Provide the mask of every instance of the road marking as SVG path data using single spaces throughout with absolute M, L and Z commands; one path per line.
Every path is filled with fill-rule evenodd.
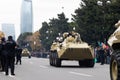
M 92 75 L 82 73 L 72 72 L 68 72 L 75 75 L 78 75 L 88 77 L 92 77 Z
M 40 65 L 42 66 L 39 67 L 44 68 L 48 68 L 48 67 Z

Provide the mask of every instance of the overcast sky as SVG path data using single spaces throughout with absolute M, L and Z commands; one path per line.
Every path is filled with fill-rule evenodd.
M 42 22 L 47 21 L 48 23 L 50 18 L 51 20 L 54 16 L 55 19 L 59 13 L 64 12 L 66 16 L 66 17 L 71 19 L 71 14 L 74 14 L 74 10 L 78 8 L 81 0 L 33 0 L 33 21 L 34 21 L 33 23 L 34 31 L 38 31 L 36 30 L 40 29 Z M 17 35 L 19 34 L 20 26 L 20 20 L 21 6 L 22 0 L 0 0 L 0 27 L 2 23 L 8 23 L 15 24 L 16 29 L 17 31 Z M 63 6 L 64 8 L 64 9 L 62 8 Z

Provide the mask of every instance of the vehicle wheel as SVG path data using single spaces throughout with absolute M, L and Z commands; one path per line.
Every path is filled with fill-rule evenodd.
M 49 59 L 49 63 L 51 67 L 52 65 L 52 57 L 50 52 Z
M 55 57 L 56 59 L 55 54 L 56 56 L 56 52 L 57 51 L 53 52 L 52 56 L 53 56 L 52 60 L 53 62 L 53 66 L 56 66 L 56 62 Z
M 120 80 L 120 51 L 114 51 L 111 56 L 110 67 L 110 74 L 111 80 Z
M 50 57 L 49 59 L 49 63 L 52 67 L 52 62 Z
M 53 60 L 53 53 L 51 51 L 49 58 L 49 62 L 52 67 L 54 65 Z
M 61 60 L 57 58 L 56 57 L 55 63 L 56 61 L 55 66 L 57 67 L 61 67 Z
M 57 67 L 61 67 L 61 59 L 58 58 L 58 55 L 56 51 L 55 58 L 55 66 Z
M 86 64 L 87 63 L 86 67 L 94 67 L 95 61 L 94 63 L 94 59 L 91 59 L 87 60 Z
M 52 58 L 49 58 L 49 62 L 52 67 L 53 65 L 53 63 Z

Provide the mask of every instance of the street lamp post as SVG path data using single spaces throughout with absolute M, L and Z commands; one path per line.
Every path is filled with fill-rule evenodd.
M 63 37 L 62 37 L 61 33 L 58 33 L 58 37 L 56 37 L 56 39 L 58 42 L 62 42 L 63 41 Z
M 46 34 L 47 34 L 46 39 L 50 38 L 48 37 L 49 31 L 47 29 Z
M 111 4 L 111 1 L 109 0 L 103 0 L 101 1 L 97 1 L 97 4 L 100 6 L 105 6 L 107 4 Z
M 100 0 L 102 1 L 97 1 L 97 4 L 103 8 L 103 12 L 102 10 L 103 14 L 103 21 L 102 34 L 102 38 L 103 38 L 105 43 L 106 43 L 106 39 L 104 35 L 104 29 L 106 26 L 105 13 L 106 9 L 105 11 L 106 5 L 111 4 L 111 1 L 109 0 Z
M 47 34 L 46 39 L 49 39 L 49 36 L 52 32 L 52 30 L 47 30 L 46 33 Z
M 36 51 L 36 41 L 34 41 L 34 51 Z
M 76 28 L 74 26 L 73 28 L 74 32 Z

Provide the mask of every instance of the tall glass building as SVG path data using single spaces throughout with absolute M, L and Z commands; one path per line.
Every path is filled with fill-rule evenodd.
M 32 5 L 32 0 L 23 0 L 22 2 L 21 15 L 21 33 L 28 32 L 32 32 L 33 30 L 33 18 Z
M 4 23 L 2 25 L 2 32 L 4 32 L 6 38 L 8 38 L 8 36 L 12 36 L 15 41 L 15 28 L 14 24 Z

